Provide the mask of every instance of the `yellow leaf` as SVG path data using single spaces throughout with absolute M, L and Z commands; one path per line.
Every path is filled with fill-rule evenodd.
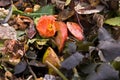
M 47 63 L 45 62 L 48 61 L 57 68 L 61 67 L 60 66 L 60 61 L 58 57 L 54 51 L 51 47 L 48 47 L 43 57 L 43 63 Z M 48 65 L 49 71 L 50 74 L 54 74 L 54 70 L 49 66 Z
M 65 5 L 66 6 L 70 4 L 71 0 L 66 0 Z

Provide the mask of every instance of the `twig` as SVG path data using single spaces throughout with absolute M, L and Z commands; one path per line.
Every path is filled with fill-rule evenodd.
M 30 71 L 30 72 L 33 76 L 35 80 L 37 79 L 37 77 L 33 71 L 28 63 L 28 59 L 27 61 L 28 67 Z
M 59 70 L 48 61 L 45 62 L 50 66 L 50 67 L 54 69 L 54 72 L 55 70 L 57 74 L 62 78 L 64 79 L 62 80 L 68 80 Z

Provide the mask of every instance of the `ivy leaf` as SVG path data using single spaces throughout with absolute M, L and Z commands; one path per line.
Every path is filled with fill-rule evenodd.
M 114 17 L 116 18 L 111 18 L 106 20 L 105 23 L 113 26 L 120 26 L 120 17 Z

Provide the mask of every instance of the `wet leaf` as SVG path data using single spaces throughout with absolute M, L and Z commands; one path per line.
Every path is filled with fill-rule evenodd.
M 61 63 L 61 67 L 69 70 L 75 67 L 81 62 L 82 62 L 82 61 L 84 57 L 81 53 L 77 52 L 75 53 L 66 59 Z
M 79 40 L 83 40 L 84 38 L 83 33 L 83 29 L 82 31 L 81 25 L 80 27 L 77 23 L 71 22 L 67 22 L 67 27 L 68 29 L 74 37 L 75 37 Z
M 87 80 L 119 80 L 118 71 L 115 71 L 110 65 L 106 64 L 101 64 L 100 66 L 96 67 L 96 71 L 91 73 L 90 74 L 86 79 Z
M 24 70 L 25 72 L 26 66 L 27 68 L 27 63 L 24 61 L 22 61 L 16 65 L 14 69 L 14 74 L 16 75 L 22 73 Z
M 9 26 L 0 26 L 0 39 L 12 39 L 16 40 L 17 39 L 17 35 L 15 29 L 13 27 Z
M 114 41 L 114 40 L 111 35 L 104 27 L 100 27 L 98 30 L 98 37 L 100 41 Z
M 60 66 L 60 61 L 58 57 L 54 51 L 51 47 L 48 47 L 43 57 L 43 63 L 47 63 L 45 62 L 48 61 L 57 68 L 61 67 Z M 49 69 L 49 73 L 54 73 L 54 71 L 50 66 Z
M 114 17 L 116 18 L 111 18 L 106 20 L 105 23 L 113 26 L 120 26 L 120 17 Z
M 66 40 L 68 35 L 67 31 L 67 27 L 65 23 L 63 22 L 56 22 L 55 26 L 57 27 L 57 36 L 55 38 L 56 46 L 57 44 L 59 52 L 61 52 L 64 46 L 64 44 Z
M 103 53 L 103 55 L 107 61 L 111 61 L 115 59 L 117 56 L 120 56 L 120 49 L 119 51 L 120 46 L 120 42 L 115 40 L 111 37 L 110 33 L 108 33 L 108 32 L 105 28 L 101 27 L 100 29 L 99 27 L 98 33 L 99 31 L 98 35 L 99 33 L 98 37 L 100 41 L 98 47 Z
M 104 41 L 100 41 L 100 45 L 99 43 L 98 47 L 103 53 L 103 55 L 107 61 L 111 61 L 115 59 L 116 57 L 120 56 L 120 44 L 119 43 L 115 41 L 116 42 Z

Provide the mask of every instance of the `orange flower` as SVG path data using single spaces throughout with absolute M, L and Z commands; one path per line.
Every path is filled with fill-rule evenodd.
M 38 21 L 36 28 L 38 31 L 39 35 L 46 38 L 54 36 L 56 31 L 55 22 L 56 18 L 54 16 L 50 15 L 49 16 L 45 15 L 46 16 L 41 16 L 39 20 Z

